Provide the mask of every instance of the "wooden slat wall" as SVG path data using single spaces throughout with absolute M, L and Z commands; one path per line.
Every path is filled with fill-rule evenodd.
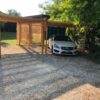
M 30 43 L 29 36 L 29 24 L 25 23 L 26 24 L 21 24 L 21 36 L 20 34 L 21 40 L 21 44 L 24 45 L 28 45 Z
M 34 44 L 38 43 L 41 44 L 41 27 L 42 29 L 41 23 L 32 23 L 32 43 Z M 36 43 L 36 41 L 37 41 L 37 42 Z

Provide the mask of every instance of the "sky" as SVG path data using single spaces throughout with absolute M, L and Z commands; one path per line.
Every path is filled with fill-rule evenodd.
M 0 11 L 5 12 L 3 13 L 8 13 L 6 12 L 10 9 L 14 9 L 18 12 L 20 12 L 21 16 L 27 16 L 41 14 L 40 11 L 40 7 L 39 9 L 38 5 L 47 1 L 49 0 L 0 0 Z

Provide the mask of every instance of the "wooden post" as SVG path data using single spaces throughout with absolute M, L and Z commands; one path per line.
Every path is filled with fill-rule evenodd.
M 41 25 L 42 26 L 41 29 L 41 42 L 42 48 L 41 49 L 42 55 L 44 52 L 44 22 L 42 22 Z
M 32 43 L 32 24 L 29 24 L 29 45 L 33 44 Z
M 19 23 L 17 22 L 16 31 L 16 35 L 18 45 L 19 43 Z
M 18 30 L 17 36 L 18 34 L 18 41 L 20 46 L 21 44 L 21 23 L 16 24 L 18 25 L 17 32 Z
M 48 35 L 47 30 L 48 32 L 47 20 L 45 23 L 45 36 L 46 40 L 45 49 L 45 53 L 47 54 L 48 43 L 47 42 Z
M 1 25 L 0 27 L 0 59 L 1 57 Z

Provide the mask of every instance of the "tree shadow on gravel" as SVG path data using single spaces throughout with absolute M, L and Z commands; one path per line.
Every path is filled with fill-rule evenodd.
M 91 72 L 86 73 L 88 71 L 85 66 L 89 67 L 88 66 L 91 64 L 87 64 L 86 60 L 82 61 L 83 59 L 84 58 L 76 57 L 67 57 L 51 55 L 44 55 L 38 54 L 24 53 L 26 54 L 21 53 L 20 54 L 4 55 L 0 61 L 0 84 L 2 88 L 2 94 L 0 90 L 0 93 L 3 97 L 3 94 L 7 96 L 4 97 L 9 97 L 13 99 L 25 99 L 23 98 L 30 100 L 50 100 L 59 96 L 79 86 L 87 83 L 100 87 L 100 81 L 97 81 L 98 80 L 100 79 L 98 75 L 100 72 L 99 70 L 95 69 L 93 73 Z M 93 78 L 96 77 L 97 77 L 97 80 L 95 79 Z M 100 67 L 98 66 L 97 66 L 98 68 Z M 7 99 L 10 100 L 9 98 Z

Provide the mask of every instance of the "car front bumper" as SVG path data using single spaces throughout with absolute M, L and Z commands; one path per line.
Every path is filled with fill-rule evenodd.
M 53 53 L 55 54 L 68 55 L 77 55 L 77 49 L 69 50 L 64 50 L 56 48 L 53 48 Z

